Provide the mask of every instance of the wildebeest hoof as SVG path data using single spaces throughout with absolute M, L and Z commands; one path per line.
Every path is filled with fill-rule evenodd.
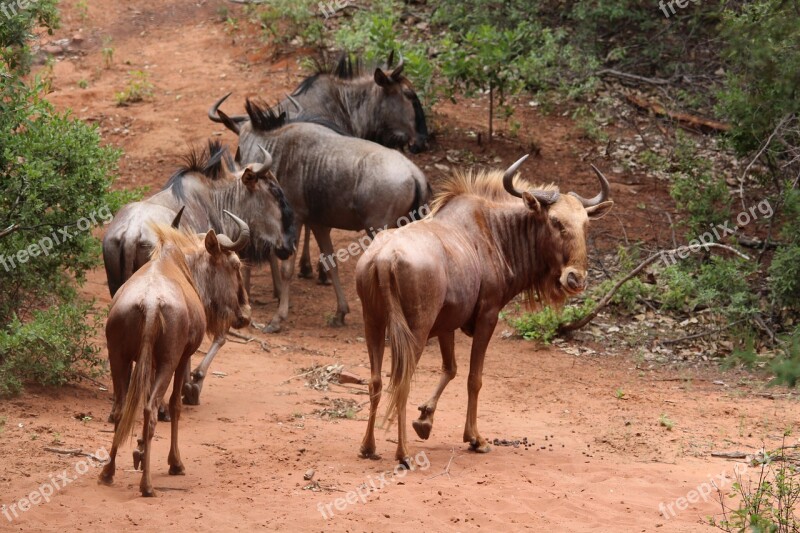
M 333 327 L 342 327 L 345 325 L 344 314 L 338 313 L 334 316 L 328 320 L 328 326 Z
M 399 461 L 399 465 L 397 466 L 400 466 L 404 469 L 409 471 L 413 471 L 414 469 L 414 464 L 415 464 L 412 458 L 407 456 L 403 458 L 403 459 Z
M 185 475 L 185 467 L 182 465 L 172 465 L 169 469 L 169 475 Z
M 132 452 L 133 454 L 133 460 L 134 470 L 139 470 L 139 467 L 142 462 L 142 451 L 137 449 Z
M 481 443 L 478 439 L 472 439 L 470 442 L 470 449 L 477 453 L 488 453 L 491 451 L 491 447 L 489 443 L 485 442 Z
M 282 328 L 280 324 L 276 324 L 270 323 L 261 328 L 260 328 L 262 332 L 271 334 L 280 332 Z
M 377 460 L 381 460 L 381 456 L 380 456 L 373 451 L 366 451 L 362 449 L 359 453 L 359 457 L 363 459 Z
M 105 473 L 101 473 L 99 477 L 98 478 L 98 483 L 101 484 L 105 485 L 110 486 L 113 484 L 114 476 L 112 475 L 106 475 Z
M 319 285 L 331 285 L 332 283 L 331 279 L 326 275 L 322 274 L 321 273 L 318 277 L 317 282 Z
M 171 418 L 167 410 L 167 409 L 162 406 L 161 405 L 158 409 L 158 415 L 157 417 L 159 422 L 170 422 Z
M 145 488 L 140 490 L 143 497 L 156 497 L 156 491 L 152 488 Z
M 308 279 L 313 279 L 313 270 L 310 264 L 301 263 L 298 275 L 299 278 Z
M 429 438 L 432 428 L 432 422 L 426 419 L 426 420 L 419 419 L 412 421 L 412 426 L 417 434 L 421 439 L 426 440 Z
M 114 416 L 113 410 L 109 415 L 107 421 L 107 422 L 111 423 L 115 423 Z
M 184 383 L 182 392 L 183 394 L 182 398 L 183 404 L 188 405 L 199 405 L 199 398 L 201 389 L 201 385 L 198 383 L 192 382 Z

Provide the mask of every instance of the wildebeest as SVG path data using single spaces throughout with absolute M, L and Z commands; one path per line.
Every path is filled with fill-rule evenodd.
M 250 323 L 250 308 L 241 273 L 241 263 L 235 252 L 246 248 L 249 238 L 249 230 L 245 222 L 225 211 L 238 226 L 238 236 L 235 242 L 211 229 L 202 239 L 162 225 L 149 225 L 157 239 L 151 260 L 120 287 L 112 301 L 106 326 L 106 334 L 115 399 L 112 415 L 116 425 L 109 463 L 105 465 L 99 479 L 106 484 L 112 484 L 115 472 L 115 460 L 119 445 L 130 436 L 140 407 L 144 406 L 143 428 L 138 448 L 134 453 L 134 469 L 141 462 L 143 472 L 139 488 L 143 496 L 155 496 L 150 475 L 150 449 L 156 423 L 156 408 L 161 402 L 174 374 L 173 390 L 169 404 L 171 419 L 171 445 L 168 459 L 170 475 L 183 475 L 185 471 L 178 448 L 178 425 L 181 408 L 181 391 L 191 355 L 197 350 L 205 333 L 214 338 L 224 334 L 229 327 L 244 328 Z
M 561 304 L 565 298 L 583 291 L 587 275 L 586 232 L 589 220 L 599 218 L 608 212 L 614 202 L 608 201 L 609 186 L 605 177 L 595 168 L 603 190 L 589 201 L 575 194 L 561 195 L 556 187 L 534 188 L 513 178 L 526 155 L 502 174 L 498 171 L 453 174 L 433 201 L 431 213 L 424 221 L 379 234 L 356 266 L 357 292 L 362 302 L 367 346 L 371 364 L 371 407 L 367 430 L 359 451 L 362 457 L 375 457 L 374 425 L 382 388 L 381 371 L 387 328 L 392 357 L 388 418 L 397 415 L 398 431 L 397 459 L 409 466 L 405 424 L 406 404 L 415 368 L 428 338 L 438 337 L 443 363 L 442 377 L 432 397 L 420 407 L 421 415 L 412 425 L 422 439 L 429 438 L 438 399 L 455 374 L 454 333 L 457 328 L 473 338 L 468 381 L 468 409 L 463 439 L 476 451 L 489 452 L 489 445 L 477 430 L 477 407 L 485 353 L 503 306 L 519 293 L 527 292 L 531 300 L 536 294 L 542 304 Z
M 392 228 L 403 223 L 410 213 L 418 213 L 428 202 L 430 189 L 424 174 L 402 154 L 372 142 L 340 134 L 320 124 L 287 121 L 284 113 L 278 116 L 268 107 L 247 99 L 246 106 L 250 120 L 242 125 L 239 149 L 243 161 L 257 161 L 264 156 L 263 147 L 272 154 L 275 172 L 295 212 L 298 225 L 306 223 L 314 233 L 323 255 L 332 259 L 334 251 L 330 235 L 331 228 L 359 231 L 365 230 L 374 235 L 379 229 Z M 288 317 L 289 282 L 293 276 L 294 260 L 281 266 L 281 288 L 279 308 L 268 327 L 268 331 L 279 331 L 281 322 Z M 332 324 L 342 324 L 349 310 L 339 279 L 335 260 L 332 260 L 331 276 L 337 297 L 337 311 Z
M 238 169 L 224 146 L 219 141 L 210 141 L 205 151 L 192 150 L 186 158 L 184 166 L 174 173 L 160 192 L 144 201 L 131 203 L 122 208 L 113 219 L 103 239 L 103 257 L 110 291 L 113 296 L 120 285 L 147 261 L 156 240 L 147 222 L 169 224 L 182 206 L 186 206 L 182 226 L 197 233 L 209 230 L 230 235 L 234 238 L 238 235 L 238 227 L 221 215 L 227 209 L 241 216 L 250 228 L 249 245 L 239 254 L 246 263 L 244 271 L 245 285 L 249 293 L 249 266 L 267 261 L 272 250 L 280 258 L 288 258 L 296 248 L 297 230 L 294 221 L 294 214 L 279 184 L 270 170 L 271 158 L 262 151 L 260 163 L 254 163 Z M 187 404 L 197 405 L 207 370 L 226 338 L 224 331 L 214 341 L 208 352 L 185 384 L 184 398 Z
M 360 61 L 344 53 L 332 69 L 319 66 L 316 73 L 306 78 L 294 91 L 291 96 L 281 101 L 273 110 L 277 116 L 284 112 L 293 120 L 311 119 L 317 121 L 322 120 L 332 125 L 334 129 L 352 136 L 370 140 L 391 148 L 404 148 L 407 144 L 412 153 L 421 152 L 427 145 L 428 132 L 424 109 L 410 81 L 403 75 L 404 65 L 402 58 L 397 66 L 388 73 L 378 67 L 372 73 L 365 69 Z M 241 127 L 249 120 L 248 115 L 242 115 L 223 120 L 218 111 L 219 107 L 228 97 L 230 93 L 216 102 L 210 109 L 208 114 L 211 121 L 220 122 L 240 136 L 240 142 L 247 142 L 248 130 Z M 300 277 L 309 278 L 313 275 L 309 253 L 309 233 L 306 227 L 300 263 Z M 319 282 L 327 282 L 325 271 L 319 267 Z M 391 66 L 393 59 L 392 53 L 386 65 Z M 252 162 L 245 158 L 238 161 L 246 163 Z M 274 272 L 273 281 L 278 282 Z
M 273 109 L 276 115 L 285 112 L 293 119 L 303 119 L 307 117 L 322 118 L 349 135 L 373 141 L 391 148 L 400 148 L 408 146 L 412 153 L 418 153 L 425 148 L 429 136 L 423 108 L 411 82 L 403 75 L 404 63 L 402 59 L 392 71 L 386 74 L 380 67 L 371 72 L 363 68 L 359 60 L 354 61 L 350 55 L 343 53 L 336 65 L 332 68 L 319 67 L 316 73 L 306 78 L 291 94 L 292 99 L 287 97 Z M 250 119 L 247 115 L 232 116 L 226 122 L 218 115 L 218 107 L 229 97 L 230 93 L 221 98 L 209 109 L 208 116 L 214 122 L 221 123 L 239 135 L 242 125 Z

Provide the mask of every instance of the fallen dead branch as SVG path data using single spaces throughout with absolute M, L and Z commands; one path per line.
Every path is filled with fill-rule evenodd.
M 602 69 L 595 74 L 598 76 L 609 76 L 625 80 L 636 82 L 645 83 L 653 85 L 667 85 L 671 83 L 671 80 L 660 78 L 650 78 L 624 72 L 612 69 Z
M 657 260 L 662 258 L 666 255 L 670 256 L 679 255 L 687 251 L 694 251 L 701 248 L 708 250 L 710 248 L 717 248 L 726 250 L 733 253 L 746 260 L 751 260 L 748 256 L 729 246 L 716 243 L 706 243 L 696 246 L 682 246 L 672 250 L 662 251 L 651 256 L 642 262 L 628 274 L 616 283 L 600 300 L 593 310 L 583 318 L 569 323 L 560 325 L 558 329 L 559 334 L 570 332 L 581 328 L 593 320 L 602 309 L 608 304 L 619 289 L 627 282 L 636 276 L 648 266 Z
M 708 119 L 694 115 L 669 110 L 660 104 L 648 101 L 642 98 L 632 94 L 626 94 L 625 97 L 631 104 L 640 109 L 652 113 L 657 116 L 666 117 L 677 122 L 683 127 L 697 131 L 708 133 L 726 132 L 731 129 L 731 125 L 711 119 Z
M 44 447 L 45 452 L 46 451 L 63 455 L 78 456 L 82 456 L 87 457 L 101 463 L 105 462 L 105 460 L 99 458 L 91 453 L 85 452 L 81 449 L 65 449 L 49 447 Z

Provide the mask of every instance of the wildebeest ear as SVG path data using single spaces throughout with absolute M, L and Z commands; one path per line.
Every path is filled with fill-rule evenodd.
M 256 187 L 258 182 L 258 177 L 257 173 L 252 168 L 252 164 L 245 167 L 242 173 L 242 183 L 246 186 L 249 191 L 253 191 Z
M 546 207 L 532 194 L 528 191 L 522 192 L 522 198 L 525 204 L 535 215 L 540 216 L 545 216 Z
M 594 206 L 590 207 L 586 209 L 587 214 L 590 219 L 598 219 L 604 217 L 611 209 L 614 203 L 613 201 L 606 201 Z
M 222 250 L 219 244 L 219 242 L 213 229 L 211 229 L 206 233 L 205 240 L 205 247 L 209 254 L 216 256 L 221 254 Z
M 374 79 L 377 85 L 384 88 L 388 87 L 393 83 L 380 68 L 376 68 L 374 75 Z

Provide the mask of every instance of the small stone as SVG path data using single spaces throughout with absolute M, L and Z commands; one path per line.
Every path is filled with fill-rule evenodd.
M 304 480 L 312 480 L 315 473 L 316 472 L 312 469 L 310 469 L 306 471 L 303 477 L 304 477 Z

